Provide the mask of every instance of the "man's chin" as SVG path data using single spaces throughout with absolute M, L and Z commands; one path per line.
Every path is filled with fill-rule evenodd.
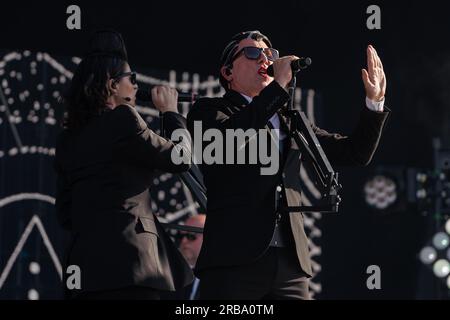
M 260 90 L 262 90 L 270 84 L 274 79 L 275 78 L 269 77 L 267 78 L 263 81 L 260 83 Z
M 274 79 L 273 77 L 265 77 L 261 83 L 264 88 L 270 84 Z

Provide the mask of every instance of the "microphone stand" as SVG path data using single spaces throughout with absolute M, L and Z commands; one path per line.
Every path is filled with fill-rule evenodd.
M 300 211 L 315 212 L 330 212 L 337 213 L 339 204 L 341 199 L 338 193 L 342 187 L 338 182 L 338 173 L 333 170 L 304 112 L 295 110 L 294 105 L 296 82 L 296 74 L 299 70 L 293 70 L 293 76 L 289 85 L 288 92 L 290 96 L 287 110 L 286 108 L 280 112 L 290 120 L 290 127 L 281 116 L 280 119 L 284 128 L 288 128 L 288 133 L 289 137 L 293 138 L 306 157 L 307 160 L 311 162 L 320 184 L 323 189 L 322 199 L 324 204 L 316 206 L 298 206 L 284 207 L 284 212 L 296 212 Z

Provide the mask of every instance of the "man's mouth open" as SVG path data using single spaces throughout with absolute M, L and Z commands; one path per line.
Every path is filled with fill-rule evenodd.
M 258 71 L 258 74 L 265 78 L 267 78 L 270 76 L 267 73 L 267 69 L 264 67 L 260 67 Z

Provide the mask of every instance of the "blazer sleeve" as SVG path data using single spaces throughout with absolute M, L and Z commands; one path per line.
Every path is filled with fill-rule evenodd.
M 221 130 L 230 129 L 241 129 L 246 130 L 252 128 L 257 130 L 264 128 L 268 121 L 278 109 L 282 107 L 289 99 L 289 94 L 275 81 L 271 81 L 273 82 L 261 91 L 260 95 L 256 96 L 252 101 L 238 112 L 228 115 L 223 112 L 222 108 L 224 99 L 219 99 L 209 98 L 199 99 L 193 106 L 187 117 L 188 125 L 190 132 L 193 133 L 194 121 L 202 121 L 202 129 L 217 128 Z
M 70 183 L 66 173 L 60 164 L 60 156 L 59 154 L 62 150 L 62 144 L 63 134 L 61 134 L 57 141 L 55 157 L 53 163 L 53 168 L 56 173 L 56 195 L 55 200 L 56 216 L 59 223 L 63 228 L 67 230 L 71 230 L 71 192 Z
M 120 105 L 112 111 L 112 119 L 113 148 L 114 156 L 126 162 L 151 169 L 156 169 L 168 172 L 174 173 L 186 171 L 190 168 L 191 162 L 191 145 L 190 136 L 186 128 L 186 121 L 183 116 L 176 113 L 170 112 L 164 113 L 164 125 L 168 136 L 173 138 L 173 140 L 168 140 L 158 135 L 150 129 L 134 108 L 128 105 Z
M 390 113 L 390 109 L 385 106 L 385 112 L 379 112 L 371 111 L 365 106 L 361 112 L 359 121 L 354 131 L 349 136 L 345 136 L 335 133 L 331 133 L 312 125 L 313 130 L 317 137 L 327 157 L 332 165 L 358 165 L 365 166 L 369 164 L 377 148 L 381 136 L 382 130 Z

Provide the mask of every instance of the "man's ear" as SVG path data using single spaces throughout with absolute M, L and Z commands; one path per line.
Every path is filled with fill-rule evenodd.
M 222 75 L 227 81 L 231 81 L 232 79 L 232 72 L 231 68 L 228 67 L 228 66 L 224 66 L 220 68 L 222 69 L 220 70 Z

